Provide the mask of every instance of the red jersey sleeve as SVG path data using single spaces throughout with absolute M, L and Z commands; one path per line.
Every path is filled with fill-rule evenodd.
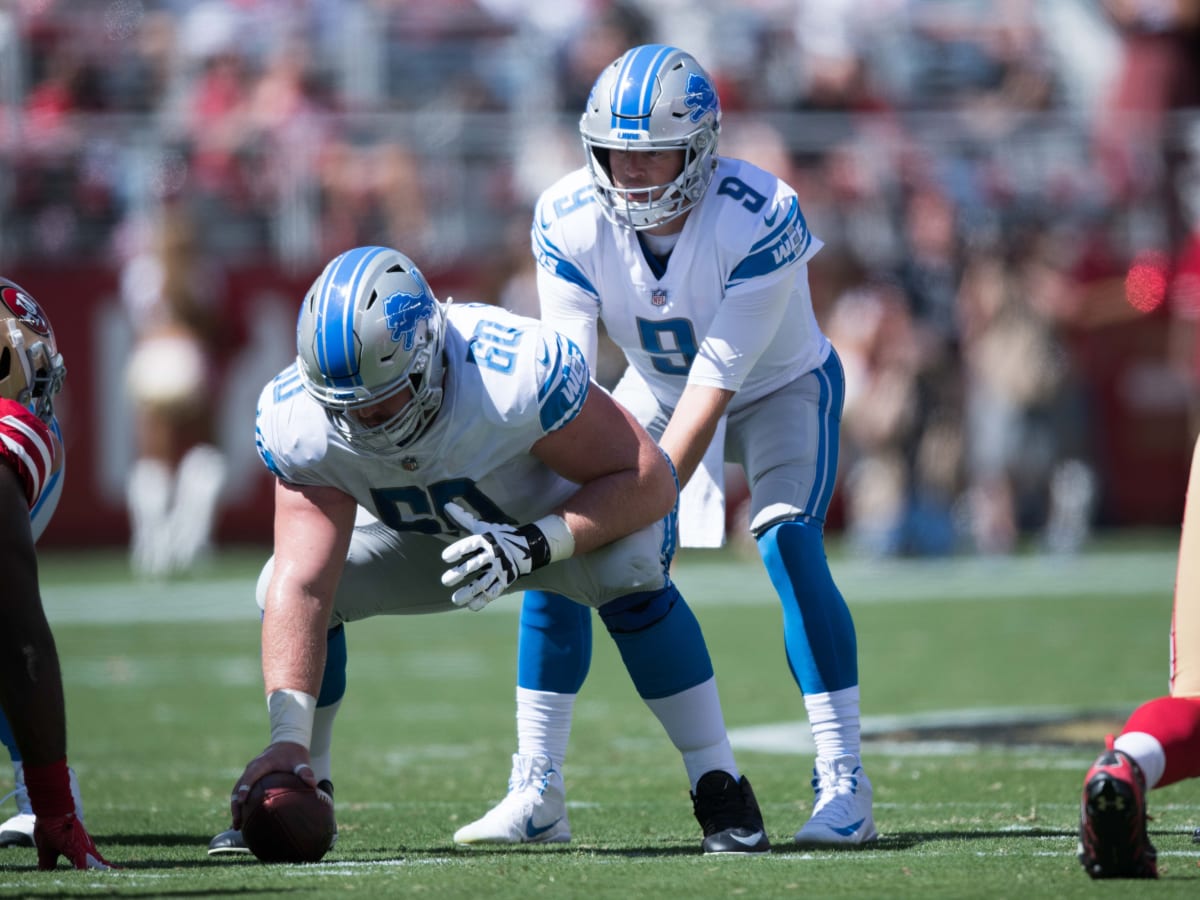
M 0 460 L 19 475 L 23 484 L 28 504 L 32 508 L 41 494 L 53 470 L 54 460 L 54 442 L 49 427 L 23 405 L 10 399 L 0 398 Z

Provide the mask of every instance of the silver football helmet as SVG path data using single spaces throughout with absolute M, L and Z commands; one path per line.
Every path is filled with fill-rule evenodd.
M 66 372 L 49 320 L 32 296 L 12 281 L 0 277 L 0 397 L 14 400 L 28 407 L 45 422 L 49 423 L 53 416 L 53 400 L 63 386 Z
M 590 94 L 579 126 L 588 164 L 600 205 L 609 220 L 641 231 L 676 219 L 700 201 L 711 180 L 716 164 L 716 149 L 721 117 L 719 100 L 711 78 L 691 55 L 677 48 L 663 45 L 643 45 L 629 50 L 601 72 Z M 647 188 L 623 189 L 613 186 L 608 159 L 609 150 L 684 150 L 683 168 L 672 182 L 652 188 L 647 201 Z
M 298 369 L 304 389 L 323 406 L 336 429 L 353 447 L 377 455 L 389 455 L 402 449 L 422 434 L 439 409 L 443 398 L 445 314 L 421 272 L 407 256 L 391 248 L 361 247 L 343 253 L 330 262 L 311 287 L 302 305 L 297 324 Z M 355 413 L 395 397 L 408 388 L 412 397 L 382 423 L 365 424 Z

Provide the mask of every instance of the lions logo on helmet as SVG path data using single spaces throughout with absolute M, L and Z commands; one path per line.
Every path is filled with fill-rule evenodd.
M 696 73 L 689 73 L 684 100 L 684 104 L 692 110 L 689 117 L 692 122 L 700 122 L 707 113 L 719 113 L 719 104 L 715 90 L 708 78 Z
M 413 351 L 420 324 L 434 315 L 434 300 L 427 294 L 396 293 L 384 299 L 384 308 L 386 320 L 391 332 L 391 339 L 398 343 L 403 342 L 403 346 L 406 351 Z

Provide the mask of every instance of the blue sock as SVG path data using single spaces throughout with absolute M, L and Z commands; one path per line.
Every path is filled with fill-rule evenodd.
M 631 594 L 608 603 L 599 609 L 600 616 L 617 646 L 626 667 L 640 696 L 646 700 L 668 697 L 707 681 L 713 676 L 713 668 L 699 623 L 673 583 L 669 583 L 658 591 Z
M 793 676 L 804 694 L 831 692 L 858 685 L 856 634 L 852 616 L 831 575 L 825 553 L 821 528 L 816 522 L 790 521 L 773 526 L 757 538 L 757 544 L 768 573 L 782 603 L 786 654 Z
M 524 595 L 521 611 L 518 644 L 518 686 L 525 689 L 568 694 L 578 693 L 588 675 L 592 652 L 592 638 L 591 609 L 556 594 L 540 591 L 527 591 Z
M 340 624 L 327 633 L 326 661 L 319 695 L 317 699 L 317 707 L 328 706 L 341 700 L 346 690 L 347 649 L 344 626 Z
M 6 716 L 0 709 L 0 743 L 3 743 L 8 749 L 11 759 L 14 763 L 22 760 L 21 754 Z

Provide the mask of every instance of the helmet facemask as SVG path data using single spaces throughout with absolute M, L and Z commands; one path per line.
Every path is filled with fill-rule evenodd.
M 48 424 L 54 416 L 53 399 L 61 390 L 65 381 L 66 369 L 48 321 L 38 305 L 28 293 L 5 279 L 0 279 L 0 293 L 4 303 L 0 307 L 0 375 L 0 396 L 16 401 L 29 408 Z
M 429 329 L 423 329 L 427 335 L 421 341 L 426 345 L 410 357 L 407 369 L 391 388 L 365 401 L 351 402 L 338 409 L 327 406 L 327 415 L 337 431 L 347 442 L 361 450 L 378 455 L 386 455 L 403 449 L 423 433 L 440 408 L 443 395 L 442 378 L 444 371 L 441 342 L 437 342 L 436 351 L 428 336 Z M 387 420 L 375 425 L 365 425 L 354 413 L 389 400 L 406 389 L 412 393 L 410 399 Z
M 622 188 L 613 185 L 609 158 L 610 148 L 584 140 L 588 164 L 602 209 L 609 220 L 639 231 L 654 228 L 679 218 L 699 202 L 708 187 L 715 164 L 715 133 L 697 132 L 685 147 L 679 148 L 657 146 L 652 149 L 683 149 L 684 155 L 681 171 L 671 182 L 648 187 Z M 616 148 L 641 153 L 649 148 L 633 146 Z M 647 197 L 636 201 L 634 197 Z

